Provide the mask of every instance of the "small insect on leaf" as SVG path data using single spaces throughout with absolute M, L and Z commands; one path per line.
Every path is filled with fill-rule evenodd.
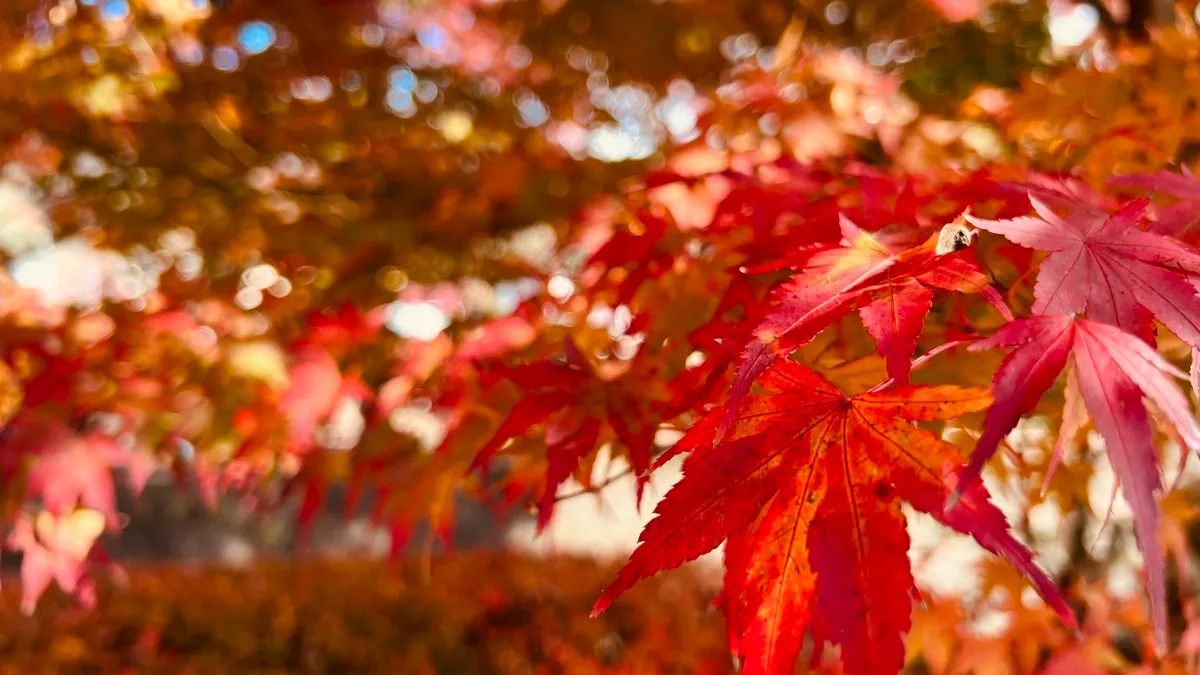
M 973 244 L 976 234 L 976 230 L 966 223 L 965 214 L 954 221 L 943 226 L 939 233 L 935 249 L 937 256 L 958 251 L 968 247 Z

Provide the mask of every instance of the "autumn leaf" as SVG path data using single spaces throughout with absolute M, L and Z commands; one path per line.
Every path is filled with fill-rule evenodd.
M 18 517 L 7 542 L 10 547 L 23 552 L 21 567 L 22 593 L 22 611 L 32 613 L 39 598 L 53 581 L 63 590 L 73 595 L 85 606 L 92 607 L 95 603 L 95 586 L 87 575 L 89 558 L 96 540 L 105 529 L 105 516 L 96 510 L 81 509 L 57 516 L 49 511 L 41 511 L 34 517 L 24 512 Z
M 380 307 L 365 312 L 360 310 L 352 304 L 346 303 L 337 308 L 336 313 L 315 313 L 307 317 L 308 329 L 305 336 L 305 343 L 312 345 L 317 345 L 333 348 L 357 346 L 370 341 L 378 335 L 383 323 L 384 308 Z
M 624 230 L 616 232 L 593 254 L 584 267 L 599 267 L 604 269 L 632 267 L 619 283 L 615 284 L 615 304 L 628 304 L 642 283 L 660 276 L 672 264 L 673 256 L 663 245 L 670 235 L 679 232 L 672 223 L 645 210 L 638 213 L 634 230 Z M 598 291 L 604 288 L 602 283 L 594 289 Z
M 530 322 L 520 316 L 512 316 L 489 321 L 475 327 L 465 335 L 455 349 L 454 356 L 455 360 L 482 360 L 499 356 L 508 352 L 526 347 L 537 337 L 536 329 Z
M 288 372 L 289 385 L 279 399 L 279 407 L 287 417 L 289 425 L 288 451 L 292 453 L 304 454 L 312 448 L 315 442 L 314 434 L 322 421 L 327 418 L 337 405 L 345 399 L 362 401 L 370 398 L 372 394 L 359 382 L 352 378 L 344 377 L 337 363 L 329 352 L 321 347 L 312 344 L 302 346 L 296 350 L 293 363 Z
M 989 338 L 973 345 L 972 350 L 1015 347 L 1002 363 L 992 382 L 996 402 L 988 411 L 981 437 L 961 478 L 963 487 L 976 483 L 984 465 L 1022 416 L 1031 412 L 1071 358 L 1074 378 L 1067 396 L 1070 408 L 1079 404 L 1071 398 L 1079 395 L 1107 444 L 1109 459 L 1121 482 L 1121 489 L 1133 511 L 1136 532 L 1145 560 L 1153 621 L 1161 647 L 1167 645 L 1164 561 L 1158 534 L 1160 509 L 1154 495 L 1162 486 L 1148 413 L 1142 398 L 1150 399 L 1175 427 L 1189 450 L 1200 453 L 1200 429 L 1182 392 L 1169 380 L 1172 375 L 1186 380 L 1186 375 L 1172 366 L 1145 342 L 1115 326 L 1090 320 L 1051 315 L 1034 317 L 1009 324 Z M 1063 432 L 1071 434 L 1080 427 L 1078 410 L 1069 410 Z M 951 506 L 960 494 L 961 487 L 952 495 Z
M 628 562 L 593 607 L 597 615 L 638 580 L 700 556 L 727 540 L 725 596 L 736 647 L 745 660 L 744 673 L 791 673 L 806 627 L 816 640 L 839 643 L 847 674 L 857 675 L 898 673 L 904 658 L 903 634 L 909 630 L 914 586 L 907 555 L 909 542 L 900 503 L 905 501 L 1013 563 L 1070 625 L 1073 621 L 1061 594 L 1009 531 L 1007 522 L 980 485 L 967 488 L 962 512 L 943 509 L 962 459 L 959 450 L 913 422 L 949 419 L 988 407 L 990 399 L 985 389 L 903 386 L 848 397 L 807 367 L 781 360 L 764 373 L 761 384 L 772 393 L 746 398 L 728 434 L 715 448 L 711 443 L 724 410 L 716 409 L 692 428 L 669 454 L 687 453 L 683 478 L 661 501 Z
M 1158 211 L 1154 222 L 1149 229 L 1153 232 L 1193 241 L 1196 226 L 1200 223 L 1200 181 L 1185 165 L 1181 173 L 1162 171 L 1146 174 L 1112 177 L 1108 182 L 1113 185 L 1135 187 L 1170 195 L 1177 198 L 1176 202 Z
M 101 514 L 110 528 L 117 527 L 118 517 L 115 491 L 112 474 L 114 469 L 125 469 L 132 490 L 138 494 L 156 465 L 151 455 L 136 449 L 126 449 L 111 437 L 95 430 L 77 434 L 58 420 L 25 412 L 10 423 L 0 450 L 6 457 L 27 457 L 31 460 L 25 484 L 25 497 L 38 500 L 44 509 L 56 516 L 63 516 L 82 506 Z
M 991 289 L 978 265 L 953 253 L 937 254 L 937 235 L 915 247 L 892 246 L 842 216 L 842 246 L 807 254 L 803 271 L 781 287 L 774 297 L 775 306 L 755 329 L 753 339 L 744 350 L 717 435 L 718 439 L 726 432 L 743 397 L 747 395 L 754 380 L 778 358 L 792 353 L 837 319 L 857 307 L 868 330 L 876 340 L 892 375 L 898 382 L 907 382 L 909 358 L 932 301 L 932 288 L 978 293 Z
M 565 361 L 544 360 L 509 369 L 496 369 L 489 375 L 496 380 L 507 379 L 521 388 L 524 392 L 490 439 L 477 453 L 471 469 L 486 467 L 496 453 L 510 440 L 523 435 L 533 427 L 546 424 L 547 468 L 538 520 L 539 531 L 545 527 L 552 513 L 557 488 L 575 472 L 583 458 L 594 450 L 604 431 L 626 446 L 631 467 L 637 478 L 638 502 L 648 478 L 655 428 L 648 420 L 658 404 L 647 387 L 638 385 L 639 367 L 652 367 L 642 357 L 617 369 L 594 367 L 569 339 Z
M 288 374 L 289 385 L 280 400 L 280 407 L 287 415 L 290 427 L 289 449 L 293 452 L 302 452 L 312 445 L 317 426 L 336 404 L 342 381 L 341 372 L 336 362 L 328 352 L 320 347 L 313 346 L 298 350 Z
M 993 221 L 967 216 L 970 223 L 981 229 L 1001 235 L 1020 246 L 1050 252 L 1041 265 L 1034 290 L 1035 298 L 1032 314 L 1071 314 L 1086 312 L 1089 319 L 1114 325 L 1153 342 L 1153 330 L 1149 317 L 1157 318 L 1182 340 L 1195 348 L 1200 348 L 1200 299 L 1196 291 L 1200 278 L 1200 253 L 1180 241 L 1140 228 L 1150 202 L 1145 197 L 1134 200 L 1109 217 L 1085 204 L 1063 218 L 1031 192 L 1029 198 L 1036 215 Z

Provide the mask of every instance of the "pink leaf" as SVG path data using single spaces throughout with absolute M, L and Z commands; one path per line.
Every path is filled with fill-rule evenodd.
M 1139 229 L 1150 202 L 1145 198 L 1134 200 L 1109 217 L 1087 204 L 1075 203 L 1076 212 L 1062 218 L 1031 194 L 1030 201 L 1039 216 L 993 221 L 967 217 L 978 228 L 997 233 L 1020 245 L 1050 252 L 1042 265 L 1035 287 L 1034 314 L 1074 314 L 1086 310 L 1089 319 L 1119 326 L 1126 331 L 1153 340 L 1145 314 L 1149 312 L 1189 345 L 1200 348 L 1200 300 L 1195 291 L 1200 280 L 1200 252 L 1174 239 Z
M 337 403 L 342 387 L 342 376 L 337 363 L 329 353 L 321 347 L 307 346 L 299 350 L 289 371 L 289 386 L 279 401 L 280 409 L 287 415 L 290 426 L 289 450 L 299 454 L 312 446 L 316 429 Z
M 1077 340 L 1074 354 L 1080 391 L 1098 429 L 1106 441 L 1107 454 L 1133 513 L 1136 535 L 1144 557 L 1152 621 L 1160 649 L 1165 648 L 1168 640 L 1166 622 L 1164 557 L 1158 531 L 1161 513 L 1155 493 L 1162 488 L 1149 419 L 1139 389 L 1102 345 L 1088 339 Z
M 975 351 L 1002 346 L 1018 346 L 1003 361 L 994 378 L 992 386 L 995 402 L 988 412 L 981 437 L 967 466 L 960 477 L 960 486 L 969 485 L 979 477 L 984 466 L 997 449 L 1001 440 L 1016 426 L 1021 417 L 1031 412 L 1044 392 L 1051 386 L 1066 363 L 1074 336 L 1074 325 L 1070 317 L 1060 316 L 1030 318 L 1008 324 L 992 336 L 971 346 L 970 350 Z M 952 504 L 959 494 L 957 489 L 951 499 Z
M 105 528 L 105 517 L 98 512 L 84 509 L 58 517 L 45 510 L 32 519 L 29 513 L 21 513 L 7 542 L 10 546 L 23 552 L 21 569 L 22 589 L 22 611 L 32 614 L 39 598 L 51 583 L 56 583 L 64 591 L 72 595 L 87 608 L 95 604 L 94 584 L 87 576 L 89 556 L 97 539 Z
M 980 441 L 950 500 L 951 505 L 974 480 L 1001 440 L 1034 405 L 1064 367 L 1068 354 L 1074 358 L 1074 371 L 1080 394 L 1097 428 L 1106 441 L 1109 457 L 1134 516 L 1135 528 L 1145 560 L 1153 622 L 1160 647 L 1165 647 L 1167 641 L 1163 552 L 1158 537 L 1160 510 L 1155 494 L 1162 487 L 1148 414 L 1142 398 L 1153 400 L 1191 451 L 1200 451 L 1200 427 L 1192 416 L 1187 402 L 1170 377 L 1185 377 L 1140 338 L 1115 326 L 1088 320 L 1041 316 L 1012 323 L 973 347 L 1016 346 L 998 370 L 992 385 L 996 403 L 989 409 Z M 1079 410 L 1070 410 L 1065 425 L 1067 431 L 1079 423 Z

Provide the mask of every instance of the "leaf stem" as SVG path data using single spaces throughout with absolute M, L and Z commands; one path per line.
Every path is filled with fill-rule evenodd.
M 587 494 L 594 494 L 623 478 L 633 473 L 633 467 L 629 466 L 624 469 L 610 476 L 599 484 L 584 488 L 565 494 L 556 496 L 555 500 L 555 504 Z
M 935 357 L 955 347 L 977 341 L 980 338 L 974 337 L 949 341 L 937 346 L 911 362 L 910 370 L 917 370 Z M 868 393 L 876 392 L 893 385 L 895 382 L 895 378 L 889 378 L 869 390 Z

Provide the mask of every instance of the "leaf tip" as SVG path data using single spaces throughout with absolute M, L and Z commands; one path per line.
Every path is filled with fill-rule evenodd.
M 589 618 L 597 618 L 607 609 L 610 604 L 610 600 L 606 597 L 603 596 L 599 599 L 598 599 L 590 611 Z

